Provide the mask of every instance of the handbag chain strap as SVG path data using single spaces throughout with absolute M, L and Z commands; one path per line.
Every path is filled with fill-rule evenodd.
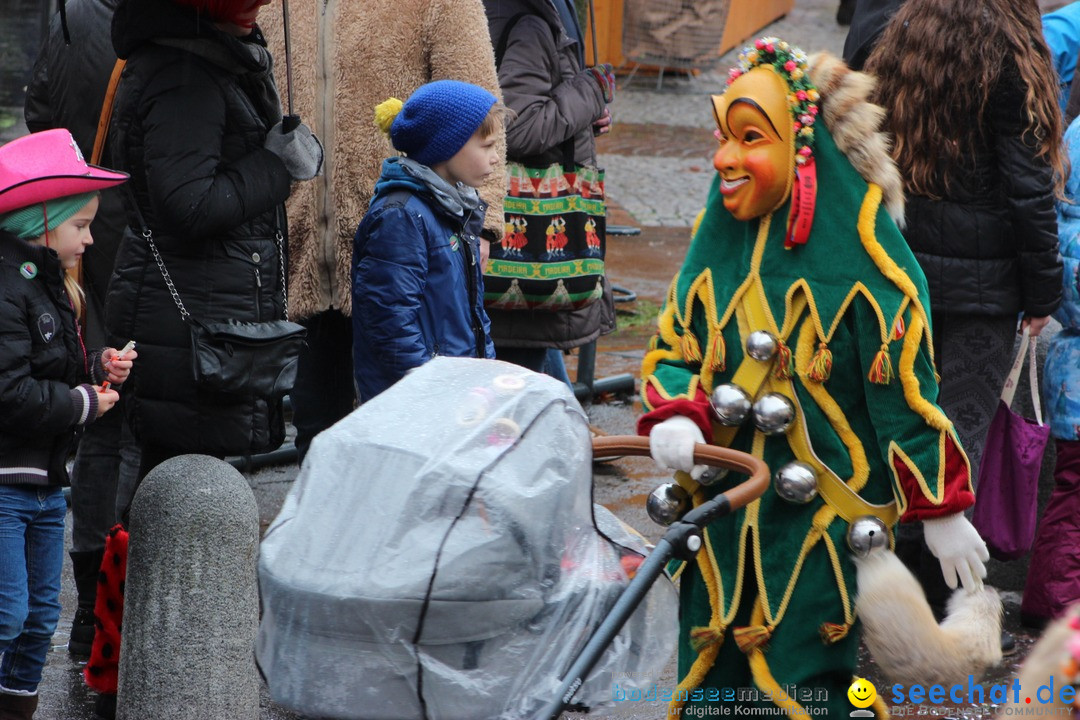
M 149 246 L 158 268 L 183 321 L 188 322 L 191 317 L 182 300 L 153 238 L 152 232 L 145 224 L 141 234 Z M 279 254 L 279 266 L 283 300 L 284 319 L 288 321 L 289 317 L 286 279 L 284 258 L 283 235 L 279 229 L 275 233 L 275 238 Z

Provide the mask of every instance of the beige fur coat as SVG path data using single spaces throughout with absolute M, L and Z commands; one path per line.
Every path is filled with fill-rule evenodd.
M 384 158 L 396 154 L 385 136 L 374 125 L 374 106 L 391 96 L 405 100 L 419 86 L 434 79 L 457 79 L 481 85 L 500 97 L 488 27 L 481 0 L 306 0 L 290 3 L 290 21 L 294 110 L 322 141 L 325 153 L 323 175 L 310 182 L 295 183 L 287 206 L 289 217 L 289 300 L 292 319 L 302 319 L 332 307 L 351 314 L 350 270 L 353 235 L 368 206 Z M 261 12 L 259 21 L 275 60 L 275 74 L 286 106 L 285 52 L 280 5 L 273 5 Z M 485 226 L 501 237 L 503 221 L 504 170 L 500 165 L 480 193 L 489 206 Z

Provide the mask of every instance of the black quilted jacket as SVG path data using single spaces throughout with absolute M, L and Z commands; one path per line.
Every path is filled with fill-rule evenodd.
M 937 312 L 998 316 L 1024 313 L 1035 318 L 1051 314 L 1061 302 L 1062 265 L 1058 252 L 1057 229 L 1053 192 L 1053 171 L 1044 158 L 1037 158 L 1030 136 L 1025 134 L 1024 98 L 1026 90 L 1014 63 L 1007 63 L 981 123 L 985 136 L 976 153 L 965 161 L 964 171 L 956 174 L 945 196 L 938 200 L 911 194 L 907 199 L 905 236 L 927 278 L 932 308 Z
M 198 320 L 266 321 L 283 317 L 283 298 L 277 232 L 286 233 L 283 202 L 290 192 L 290 175 L 279 158 L 262 147 L 268 130 L 281 118 L 259 100 L 265 77 L 242 42 L 215 29 L 192 10 L 165 0 L 121 0 L 113 21 L 113 43 L 119 57 L 128 59 L 116 101 L 109 143 L 111 164 L 132 174 L 129 185 L 187 311 Z M 122 241 L 106 302 L 107 333 L 117 348 L 129 339 L 138 341 L 139 359 L 131 375 L 136 395 L 132 427 L 142 442 L 184 451 L 220 455 L 264 451 L 280 445 L 283 434 L 279 403 L 206 391 L 194 385 L 189 334 L 145 240 L 136 232 L 141 223 L 129 204 L 129 230 Z M 262 42 L 257 32 L 250 42 Z

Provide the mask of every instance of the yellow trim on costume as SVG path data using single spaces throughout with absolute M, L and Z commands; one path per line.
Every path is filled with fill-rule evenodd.
M 710 617 L 709 628 L 715 641 L 702 644 L 699 654 L 684 677 L 678 684 L 673 698 L 669 705 L 668 716 L 679 717 L 685 704 L 690 692 L 700 686 L 711 669 L 723 643 L 725 631 L 737 612 L 745 573 L 745 545 L 749 528 L 745 523 L 740 532 L 739 557 L 731 606 L 725 610 L 723 606 L 723 581 L 708 532 L 702 533 L 704 547 L 695 558 L 705 583 L 710 603 Z M 699 488 L 693 495 L 693 506 L 697 507 L 705 501 L 704 492 Z M 747 511 L 755 511 L 760 501 L 756 500 L 747 506 Z M 681 574 L 688 563 L 676 574 Z
M 951 423 L 941 410 L 922 396 L 919 382 L 914 371 L 914 366 L 924 328 L 923 319 L 916 315 L 911 320 L 902 348 L 900 362 L 900 376 L 905 398 L 910 408 L 922 416 L 928 425 L 943 432 L 951 427 Z
M 891 471 L 894 476 L 897 487 L 902 488 L 894 461 L 897 457 L 901 460 L 915 478 L 924 496 L 935 505 L 940 505 L 944 500 L 946 464 L 944 460 L 944 450 L 945 435 L 943 431 L 939 436 L 939 455 L 937 485 L 936 491 L 931 490 L 924 476 L 914 463 L 895 441 L 890 442 L 888 450 L 888 459 Z
M 692 241 L 696 235 L 701 224 L 705 216 L 706 212 L 706 208 L 703 207 L 696 216 L 694 222 L 693 220 L 690 236 Z
M 843 607 L 845 624 L 849 627 L 854 623 L 854 608 L 847 590 L 843 575 L 838 552 L 832 539 L 828 534 L 825 534 L 822 539 L 826 546 L 837 583 L 837 586 L 840 593 Z M 890 530 L 890 540 L 892 535 Z
M 748 661 L 753 679 L 758 688 L 769 694 L 775 705 L 783 709 L 788 716 L 795 717 L 809 717 L 805 708 L 787 694 L 772 675 L 763 652 L 761 648 L 755 648 L 747 653 Z M 762 623 L 764 615 L 760 598 L 756 602 L 752 612 L 751 623 L 756 626 Z
M 918 291 L 914 283 L 888 254 L 876 239 L 876 218 L 882 197 L 882 188 L 876 184 L 870 183 L 859 212 L 857 228 L 860 239 L 867 253 L 885 277 L 893 282 L 910 300 L 914 307 L 915 314 L 922 319 L 925 325 L 929 326 L 928 314 L 919 299 Z M 933 347 L 928 345 L 931 361 L 933 358 Z M 891 325 L 887 332 L 892 333 Z
M 654 387 L 664 400 L 688 399 L 692 400 L 695 396 L 700 383 L 700 377 L 696 374 L 691 375 L 686 391 L 672 395 L 664 387 L 656 376 L 650 373 L 643 382 L 641 394 L 643 402 L 648 411 L 653 409 L 646 400 L 645 386 L 650 386 Z
M 851 427 L 841 408 L 822 385 L 807 379 L 805 372 L 800 372 L 800 379 L 804 388 L 829 420 L 830 424 L 847 449 L 852 466 L 852 475 L 846 484 L 853 490 L 857 492 L 864 487 L 869 478 L 870 466 L 863 444 Z M 813 350 L 814 341 L 813 330 L 810 326 L 804 325 L 797 343 L 796 362 L 798 367 L 806 367 Z
M 646 354 L 642 362 L 641 377 L 647 380 L 652 380 L 659 362 L 666 360 L 681 361 L 682 359 L 678 352 L 671 350 L 657 349 Z M 643 403 L 649 411 L 652 409 L 645 397 L 644 388 L 644 384 L 641 391 Z
M 769 626 L 776 626 L 781 622 L 792 597 L 797 580 L 801 573 L 801 569 L 809 553 L 822 537 L 827 537 L 826 532 L 827 528 L 836 517 L 836 511 L 827 505 L 823 505 L 815 513 L 810 530 L 805 537 L 798 557 L 790 575 L 782 598 L 774 616 L 771 610 L 771 604 L 768 600 L 767 590 L 762 572 L 758 572 L 759 597 L 765 599 L 763 612 Z M 761 567 L 759 554 L 755 554 L 755 562 Z M 841 589 L 842 596 L 846 596 L 846 590 Z

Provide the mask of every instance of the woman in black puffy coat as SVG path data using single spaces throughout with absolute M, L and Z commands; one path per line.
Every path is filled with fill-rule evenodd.
M 113 19 L 113 43 L 118 56 L 127 60 L 114 111 L 110 139 L 113 165 L 130 172 L 129 226 L 119 252 L 106 303 L 107 332 L 119 344 L 136 339 L 142 365 L 132 378 L 135 398 L 128 412 L 143 449 L 140 477 L 167 457 L 192 452 L 221 456 L 267 451 L 279 446 L 285 433 L 279 399 L 220 394 L 197 385 L 193 377 L 189 329 L 165 282 L 149 243 L 140 235 L 144 222 L 188 314 L 201 321 L 268 321 L 285 317 L 286 221 L 283 205 L 293 180 L 311 178 L 321 162 L 321 150 L 305 125 L 283 134 L 280 102 L 273 79 L 270 55 L 254 20 L 265 0 L 121 0 Z
M 1062 284 L 1054 200 L 1065 180 L 1057 80 L 1042 33 L 1037 0 L 907 0 L 893 17 L 867 62 L 866 71 L 878 76 L 875 101 L 885 108 L 885 127 L 895 135 L 893 153 L 904 180 L 907 197 L 905 236 L 927 278 L 930 295 L 935 359 L 942 383 L 939 404 L 954 424 L 976 474 L 986 435 L 1009 366 L 1018 324 L 1037 336 L 1061 301 Z M 922 576 L 932 602 L 943 603 L 946 596 L 936 559 Z M 902 532 L 898 550 L 907 545 Z

